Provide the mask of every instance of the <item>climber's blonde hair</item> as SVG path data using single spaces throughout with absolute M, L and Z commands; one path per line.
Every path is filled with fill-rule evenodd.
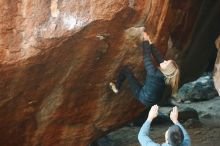
M 172 95 L 178 94 L 177 93 L 179 86 L 180 72 L 179 68 L 175 61 L 171 60 L 173 61 L 171 61 L 173 65 L 174 65 L 176 69 L 174 73 L 172 74 L 174 75 L 168 76 L 165 75 L 165 82 L 166 84 L 171 86 L 172 90 Z

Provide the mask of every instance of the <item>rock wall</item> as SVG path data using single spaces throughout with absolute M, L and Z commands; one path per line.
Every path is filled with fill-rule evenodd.
M 143 66 L 142 50 L 137 47 L 135 39 L 132 36 L 131 27 L 145 26 L 147 32 L 163 54 L 167 52 L 167 56 L 175 59 L 180 60 L 181 50 L 187 51 L 187 42 L 191 39 L 194 25 L 198 15 L 202 1 L 198 0 L 187 0 L 179 2 L 172 0 L 119 0 L 115 1 L 111 0 L 91 0 L 79 1 L 43 0 L 21 1 L 17 0 L 11 1 L 0 0 L 0 72 L 1 76 L 0 81 L 0 145 L 15 146 L 37 146 L 41 145 L 46 146 L 64 146 L 68 145 L 79 146 L 86 146 L 99 137 L 129 122 L 145 110 L 144 106 L 135 100 L 125 84 L 122 92 L 117 96 L 112 94 L 108 87 L 108 83 L 114 79 L 121 66 L 129 64 L 132 69 L 139 80 L 143 80 L 145 74 Z
M 186 44 L 186 48 L 184 48 L 182 52 L 180 52 L 179 62 L 181 65 L 181 76 L 182 74 L 181 82 L 182 84 L 196 79 L 198 78 L 198 75 L 202 75 L 203 72 L 209 67 L 210 63 L 213 59 L 212 57 L 215 57 L 216 48 L 215 45 L 215 41 L 218 36 L 220 32 L 220 26 L 219 28 L 220 22 L 220 8 L 219 10 L 220 5 L 220 1 L 216 0 L 212 1 L 204 0 L 201 4 L 197 20 L 196 19 L 195 24 L 192 33 L 191 38 L 188 38 L 188 42 Z
M 220 35 L 216 40 L 215 44 L 217 49 L 218 49 L 218 51 L 215 65 L 214 72 L 214 76 L 213 77 L 215 86 L 220 96 L 220 50 L 219 52 L 220 48 Z

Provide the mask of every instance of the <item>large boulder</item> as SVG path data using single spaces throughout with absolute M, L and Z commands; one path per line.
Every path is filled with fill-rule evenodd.
M 179 90 L 177 96 L 176 94 L 176 98 L 181 100 L 182 101 L 199 101 L 208 100 L 213 98 L 217 96 L 218 96 L 218 92 L 216 90 L 214 86 L 213 78 L 213 74 L 211 73 L 204 73 L 203 75 L 196 80 L 195 81 L 184 84 Z
M 15 146 L 35 146 L 39 145 L 50 146 L 64 146 L 68 145 L 79 146 L 84 146 L 89 145 L 92 141 L 114 129 L 123 125 L 129 122 L 145 110 L 144 106 L 135 100 L 125 85 L 123 92 L 116 96 L 112 94 L 108 88 L 108 83 L 114 79 L 121 66 L 128 64 L 132 67 L 135 74 L 140 80 L 144 78 L 144 73 L 142 55 L 142 50 L 138 48 L 132 36 L 132 27 L 145 26 L 147 32 L 163 54 L 168 53 L 168 56 L 179 61 L 183 61 L 184 56 L 180 58 L 182 49 L 186 52 L 192 49 L 187 47 L 187 43 L 192 37 L 195 32 L 193 28 L 198 24 L 194 22 L 202 15 L 197 15 L 203 3 L 199 0 L 188 0 L 179 2 L 171 0 L 156 0 L 152 1 L 134 0 L 119 0 L 115 1 L 111 0 L 85 0 L 81 1 L 37 0 L 26 1 L 14 0 L 0 0 L 0 76 L 0 145 Z M 204 67 L 198 66 L 194 75 L 198 76 L 200 72 L 204 71 Z M 207 57 L 198 58 L 204 62 L 208 62 L 209 55 L 207 53 Z M 209 50 L 200 49 L 196 54 L 203 52 L 209 52 Z M 187 62 L 191 62 L 192 57 L 186 57 Z M 213 2 L 216 7 L 220 3 Z M 188 76 L 183 73 L 183 79 Z M 216 20 L 215 17 L 209 21 Z M 211 5 L 206 8 L 212 8 Z

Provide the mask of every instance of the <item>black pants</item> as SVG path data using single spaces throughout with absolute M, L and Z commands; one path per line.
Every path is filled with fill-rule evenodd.
M 121 69 L 118 76 L 116 83 L 116 85 L 117 89 L 121 90 L 120 89 L 124 80 L 127 79 L 129 85 L 133 94 L 134 94 L 134 96 L 138 98 L 139 97 L 139 93 L 142 87 L 142 86 L 139 81 L 135 78 L 133 74 L 128 68 L 125 67 Z

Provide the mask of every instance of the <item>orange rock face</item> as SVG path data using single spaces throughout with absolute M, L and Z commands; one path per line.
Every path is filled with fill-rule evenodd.
M 182 50 L 191 34 L 192 30 L 201 2 L 198 0 L 188 0 L 177 2 L 170 0 L 132 0 L 116 0 L 67 1 L 53 0 L 49 1 L 41 0 L 22 1 L 16 0 L 12 1 L 4 0 L 0 0 L 0 76 L 0 145 L 15 146 L 65 146 L 69 145 L 76 146 L 87 146 L 94 140 L 110 131 L 127 123 L 136 117 L 145 109 L 131 94 L 126 85 L 123 87 L 123 91 L 117 96 L 112 93 L 108 88 L 108 83 L 114 79 L 121 66 L 129 64 L 132 68 L 139 80 L 143 80 L 144 76 L 142 50 L 138 48 L 132 36 L 131 27 L 144 26 L 157 47 L 164 53 L 169 49 L 174 52 L 173 48 L 169 44 L 175 45 L 176 41 L 179 45 L 177 52 Z M 178 55 L 171 53 L 169 57 L 178 58 Z

